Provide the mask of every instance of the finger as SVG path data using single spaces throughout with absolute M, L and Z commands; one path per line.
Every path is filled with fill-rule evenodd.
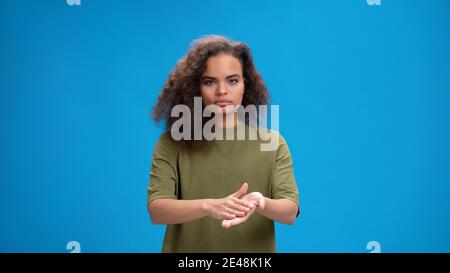
M 233 196 L 237 198 L 240 198 L 246 194 L 248 189 L 248 184 L 246 183 L 244 183 L 239 190 L 232 195 Z
M 232 226 L 233 224 L 234 219 L 232 220 L 222 220 L 222 227 L 224 228 L 228 228 Z
M 247 213 L 248 212 L 252 209 L 251 207 L 247 207 L 239 204 L 235 204 L 236 207 L 238 211 Z
M 223 228 L 227 228 L 231 227 L 232 224 L 231 223 L 232 220 L 223 220 L 222 222 L 222 226 Z
M 245 212 L 235 210 L 230 208 L 226 208 L 226 213 L 234 215 L 238 217 L 242 217 L 245 216 Z
M 231 209 L 243 212 L 247 212 L 249 209 L 236 203 L 236 200 L 232 199 L 227 202 L 227 206 L 226 207 Z
M 223 212 L 222 219 L 231 220 L 237 217 L 233 214 L 227 213 L 225 212 L 224 214 Z
M 233 219 L 229 220 L 223 220 L 222 223 L 222 227 L 227 228 L 231 227 L 232 226 L 238 225 L 244 222 L 249 218 L 252 213 L 250 213 L 243 217 L 237 217 Z
M 251 203 L 252 207 L 257 207 L 259 203 L 258 204 L 258 200 L 253 200 L 249 203 Z
M 231 199 L 237 204 L 247 208 L 252 208 L 252 203 L 241 199 L 235 198 Z
M 233 226 L 238 225 L 244 222 L 248 219 L 247 215 L 246 217 L 234 218 L 236 219 L 229 220 L 230 227 L 231 226 Z

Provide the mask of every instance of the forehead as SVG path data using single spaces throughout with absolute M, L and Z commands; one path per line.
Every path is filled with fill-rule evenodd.
M 206 68 L 203 74 L 214 77 L 227 77 L 228 75 L 237 74 L 242 76 L 242 69 L 240 61 L 235 57 L 228 54 L 219 54 L 221 55 L 213 56 L 209 57 L 206 64 Z

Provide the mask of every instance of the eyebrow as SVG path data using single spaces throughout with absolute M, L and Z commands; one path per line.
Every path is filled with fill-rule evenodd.
M 202 80 L 207 79 L 211 79 L 216 80 L 216 78 L 211 76 L 205 75 L 207 76 L 202 76 L 201 78 Z M 227 76 L 226 79 L 232 78 L 235 77 L 240 77 L 240 75 L 238 74 L 234 74 Z

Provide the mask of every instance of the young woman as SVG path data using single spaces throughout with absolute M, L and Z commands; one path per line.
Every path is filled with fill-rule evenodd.
M 234 42 L 222 36 L 208 36 L 195 41 L 187 55 L 179 60 L 167 80 L 152 112 L 152 116 L 155 121 L 165 121 L 167 131 L 161 135 L 154 149 L 148 191 L 148 208 L 153 224 L 167 224 L 162 252 L 275 252 L 275 238 L 274 221 L 292 225 L 299 213 L 299 196 L 294 176 L 291 157 L 287 144 L 283 138 L 275 132 L 269 132 L 270 137 L 277 138 L 278 144 L 274 150 L 262 151 L 260 146 L 267 140 L 260 137 L 261 129 L 249 125 L 248 119 L 240 120 L 233 106 L 268 105 L 268 92 L 261 77 L 255 68 L 249 48 L 243 42 Z M 205 132 L 195 123 L 194 113 L 188 118 L 189 124 L 182 125 L 183 129 L 193 129 L 188 133 L 191 137 L 180 139 L 174 136 L 174 127 L 178 118 L 171 115 L 172 109 L 178 105 L 184 105 L 184 109 L 195 110 L 194 97 L 201 98 L 201 110 L 211 106 L 217 107 L 216 115 L 223 115 L 220 123 L 216 122 L 214 129 L 234 136 L 234 140 L 224 139 L 206 140 L 204 136 L 199 139 L 193 136 L 198 132 Z M 256 133 L 257 139 L 239 139 L 236 134 L 238 125 L 244 126 L 246 136 Z M 212 117 L 202 117 L 202 127 L 205 121 L 211 120 Z

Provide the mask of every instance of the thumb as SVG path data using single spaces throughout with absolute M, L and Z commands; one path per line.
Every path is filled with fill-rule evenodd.
M 237 198 L 240 198 L 246 194 L 248 189 L 248 184 L 246 183 L 244 183 L 238 191 L 231 195 Z

